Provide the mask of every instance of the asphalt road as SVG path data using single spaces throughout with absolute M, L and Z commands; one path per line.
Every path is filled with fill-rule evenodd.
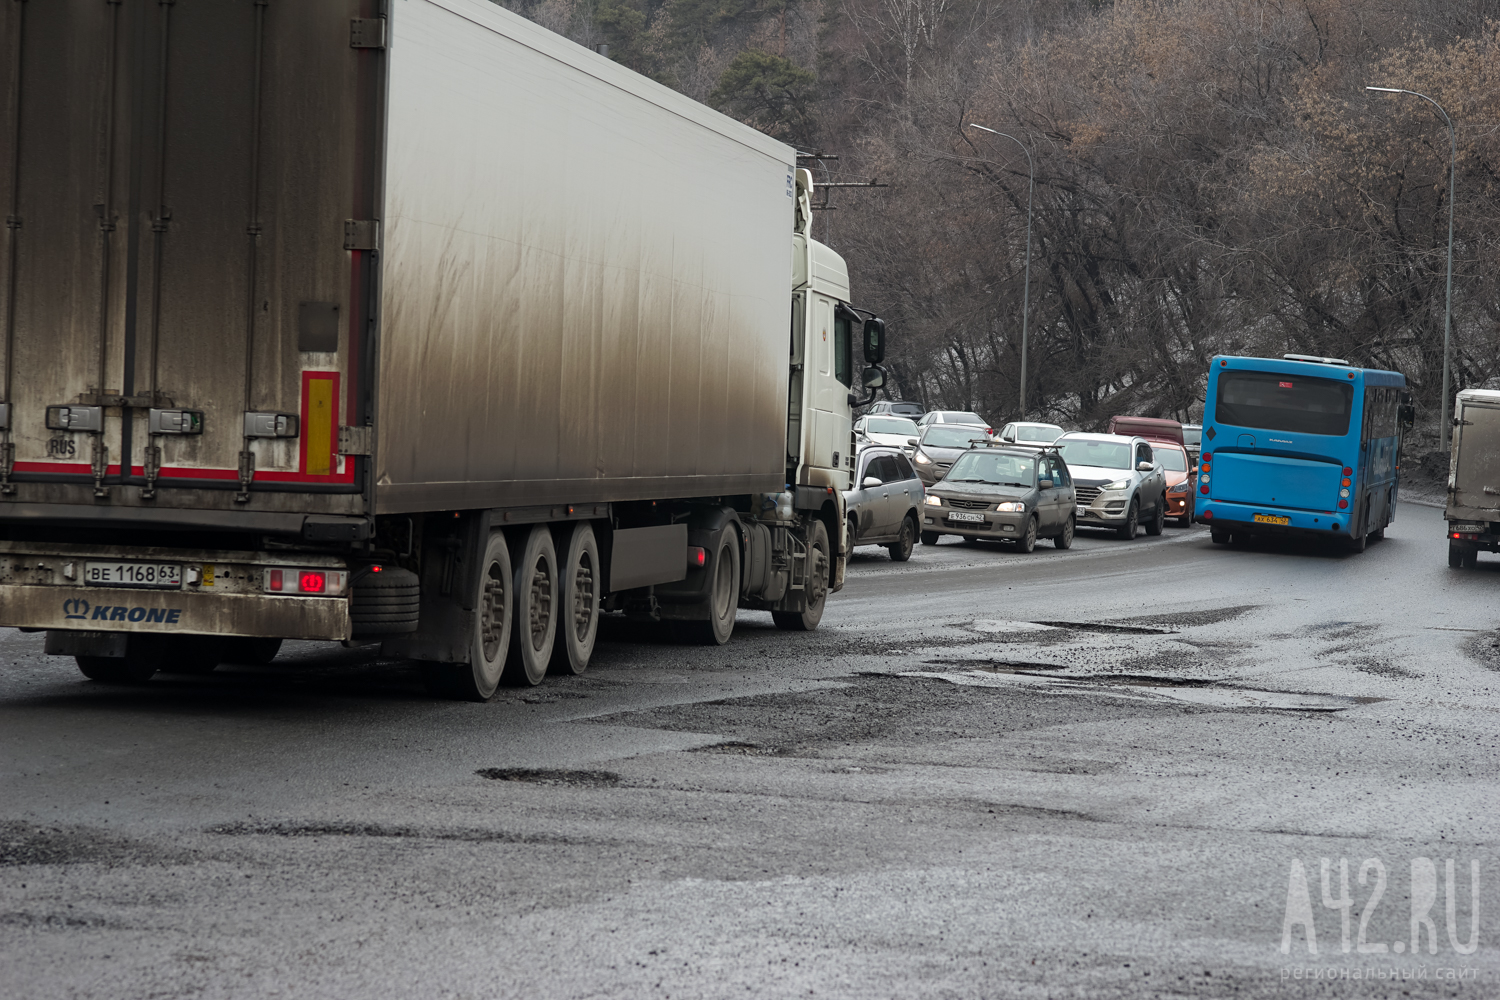
M 1404 504 L 1386 539 L 1357 556 L 1293 545 L 1245 550 L 1214 546 L 1199 528 L 1128 542 L 1085 536 L 1067 553 L 1043 544 L 1030 556 L 949 539 L 895 565 L 877 548 L 861 550 L 817 634 L 780 634 L 765 615 L 745 613 L 726 648 L 676 646 L 660 629 L 609 621 L 591 670 L 478 705 L 430 701 L 410 670 L 358 650 L 295 643 L 272 665 L 117 689 L 84 681 L 69 660 L 42 655 L 41 635 L 0 634 L 0 995 L 8 997 L 1023 997 L 1498 996 L 1500 761 L 1500 559 L 1484 556 L 1477 571 L 1449 571 L 1438 510 Z M 1477 950 L 1471 951 L 1471 867 L 1480 877 Z

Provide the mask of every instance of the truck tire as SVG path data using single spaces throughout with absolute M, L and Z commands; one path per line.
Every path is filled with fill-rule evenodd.
M 141 684 L 150 680 L 157 670 L 155 664 L 145 664 L 134 661 L 129 658 L 118 658 L 87 656 L 78 656 L 74 658 L 80 671 L 89 679 L 100 683 L 123 684 Z
M 116 684 L 141 684 L 150 680 L 161 667 L 166 655 L 167 639 L 197 638 L 135 633 L 128 636 L 126 642 L 126 655 L 122 657 L 76 656 L 75 661 L 85 677 L 98 682 Z
M 1123 540 L 1135 540 L 1139 523 L 1139 506 L 1138 499 L 1132 497 L 1124 524 L 1116 530 L 1118 537 Z
M 560 610 L 560 591 L 557 558 L 550 530 L 546 525 L 538 524 L 531 529 L 514 564 L 513 583 L 513 625 L 510 630 L 511 650 L 506 667 L 506 681 L 517 686 L 536 686 L 544 679 L 552 656 L 557 632 L 556 625 Z
M 897 541 L 887 546 L 891 562 L 904 562 L 909 560 L 913 550 L 917 532 L 916 524 L 912 515 L 908 515 L 903 520 Z
M 1462 568 L 1467 569 L 1473 569 L 1477 566 L 1478 548 L 1466 548 L 1463 554 Z
M 580 674 L 585 673 L 595 645 L 599 620 L 601 572 L 598 545 L 592 526 L 586 522 L 579 522 L 569 531 L 561 564 L 560 609 L 551 667 L 554 672 Z
M 504 534 L 493 531 L 487 539 L 481 565 L 480 584 L 474 611 L 469 663 L 430 662 L 423 664 L 423 678 L 430 692 L 441 697 L 482 702 L 492 697 L 504 674 L 513 631 L 514 605 L 512 594 L 514 580 L 508 546 Z
M 398 567 L 384 567 L 360 573 L 353 583 L 350 610 L 352 638 L 363 638 L 407 634 L 415 631 L 419 623 L 420 601 L 420 579 L 414 572 Z
M 821 521 L 815 521 L 809 551 L 810 564 L 806 583 L 808 599 L 806 610 L 800 612 L 772 611 L 773 621 L 779 629 L 791 631 L 813 631 L 820 622 L 826 604 L 831 566 L 827 530 Z
M 732 524 L 723 526 L 715 536 L 711 547 L 710 582 L 707 604 L 708 619 L 677 622 L 681 635 L 689 641 L 704 645 L 724 645 L 731 636 L 735 625 L 740 592 L 741 568 L 738 544 Z
M 223 663 L 251 665 L 266 665 L 273 661 L 278 654 L 283 642 L 281 638 L 239 637 L 231 637 L 225 641 L 222 657 Z
M 1448 567 L 1457 569 L 1464 568 L 1464 547 L 1460 546 L 1450 541 L 1448 548 Z
M 151 658 L 160 672 L 184 675 L 205 675 L 213 672 L 225 658 L 230 640 L 214 636 L 192 635 L 174 635 L 144 636 L 136 635 L 127 641 L 133 649 L 131 655 L 142 659 Z

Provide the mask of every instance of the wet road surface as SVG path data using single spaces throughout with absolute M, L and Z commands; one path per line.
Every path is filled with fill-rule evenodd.
M 290 643 L 276 663 L 119 689 L 85 682 L 67 659 L 43 656 L 41 635 L 0 634 L 0 995 L 8 997 L 833 997 L 1500 996 L 1497 764 L 1500 758 L 1500 560 L 1483 555 L 1477 571 L 1448 570 L 1439 510 L 1404 504 L 1386 539 L 1358 556 L 1296 544 L 1231 550 L 1194 528 L 1128 543 L 1086 533 L 1065 553 L 1043 543 L 1030 555 L 948 539 L 896 565 L 878 548 L 860 549 L 818 633 L 796 637 L 747 612 L 723 649 L 679 646 L 658 628 L 609 620 L 591 670 L 477 705 L 430 701 L 412 671 L 360 649 Z M 1478 948 L 1469 952 L 1473 864 L 1481 877 Z

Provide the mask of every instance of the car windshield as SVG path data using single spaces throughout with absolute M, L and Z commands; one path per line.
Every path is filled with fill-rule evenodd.
M 917 436 L 918 428 L 913 421 L 898 417 L 879 416 L 868 418 L 865 428 L 866 433 L 874 433 L 898 435 L 903 435 L 911 437 Z
M 1035 458 L 980 452 L 968 452 L 957 459 L 946 477 L 945 481 L 953 483 L 982 483 L 996 485 L 1011 485 L 1029 487 L 1034 485 Z
M 1245 371 L 1224 373 L 1219 377 L 1214 417 L 1219 421 L 1233 426 L 1284 432 L 1342 436 L 1348 433 L 1353 397 L 1353 385 L 1324 378 Z
M 939 424 L 930 426 L 922 438 L 922 444 L 935 447 L 966 448 L 970 442 L 986 440 L 988 436 L 982 428 L 970 427 L 959 425 L 946 425 Z
M 1172 447 L 1159 446 L 1153 449 L 1154 456 L 1160 463 L 1165 470 L 1175 472 L 1187 472 L 1186 456 L 1184 452 Z
M 1018 425 L 1015 438 L 1019 441 L 1052 444 L 1063 432 L 1062 428 L 1055 425 L 1037 424 L 1039 425 Z
M 1059 441 L 1059 450 L 1068 466 L 1087 466 L 1110 469 L 1132 469 L 1131 456 L 1131 445 L 1127 442 L 1104 441 L 1076 439 Z

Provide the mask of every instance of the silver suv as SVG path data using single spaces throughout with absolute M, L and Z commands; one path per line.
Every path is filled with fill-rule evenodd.
M 1149 535 L 1161 535 L 1166 515 L 1166 481 L 1163 467 L 1153 456 L 1151 444 L 1145 438 L 1111 434 L 1069 433 L 1058 439 L 1054 444 L 1066 463 L 1075 484 L 1077 527 L 1111 528 L 1123 539 L 1135 539 L 1138 526 L 1144 524 Z

